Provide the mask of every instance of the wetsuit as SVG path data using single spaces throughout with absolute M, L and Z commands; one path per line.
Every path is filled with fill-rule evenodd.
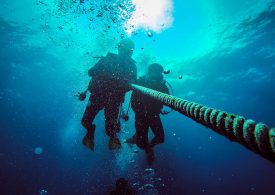
M 105 124 L 106 134 L 111 137 L 116 135 L 116 133 L 120 131 L 120 126 L 117 120 L 118 119 L 119 107 L 124 100 L 125 93 L 130 90 L 129 83 L 136 80 L 137 72 L 135 62 L 132 58 L 126 59 L 116 54 L 108 53 L 106 57 L 103 58 L 96 63 L 95 66 L 90 69 L 88 73 L 92 78 L 89 86 L 89 90 L 91 93 L 88 104 L 84 113 L 82 120 L 82 125 L 89 131 L 93 131 L 94 133 L 95 127 L 93 124 L 95 117 L 100 110 L 104 109 L 105 119 Z
M 137 146 L 143 149 L 147 149 L 148 147 L 152 147 L 157 144 L 164 142 L 164 131 L 161 120 L 159 115 L 164 104 L 148 96 L 144 95 L 137 91 L 133 91 L 131 98 L 131 106 L 135 113 L 136 142 Z M 143 86 L 165 93 L 169 94 L 169 91 L 163 80 L 159 81 L 152 81 L 145 77 L 142 77 L 137 80 L 136 84 Z M 149 145 L 148 138 L 148 134 L 149 126 L 153 132 L 155 137 L 154 137 Z

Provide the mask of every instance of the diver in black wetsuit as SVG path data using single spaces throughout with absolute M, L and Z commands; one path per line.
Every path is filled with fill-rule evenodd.
M 120 125 L 118 121 L 119 107 L 124 101 L 124 97 L 126 92 L 130 90 L 129 83 L 135 81 L 137 76 L 137 71 L 136 67 L 135 62 L 131 57 L 133 53 L 134 47 L 134 43 L 129 39 L 124 39 L 119 43 L 118 48 L 118 54 L 108 53 L 107 56 L 101 59 L 89 70 L 88 74 L 92 79 L 89 85 L 89 90 L 91 93 L 88 104 L 84 113 L 81 123 L 86 128 L 87 132 L 83 139 L 83 144 L 92 150 L 94 149 L 94 138 L 95 126 L 93 122 L 96 116 L 100 110 L 104 109 L 105 119 L 105 124 L 106 134 L 110 137 L 109 144 L 109 149 L 118 149 L 122 146 L 116 134 L 120 131 Z M 80 100 L 84 100 L 86 96 L 87 91 L 78 94 Z
M 148 96 L 144 95 L 137 91 L 133 91 L 131 99 L 131 106 L 135 113 L 135 125 L 136 131 L 135 135 L 128 139 L 126 142 L 132 144 L 137 144 L 138 147 L 142 149 L 147 153 L 148 161 L 150 163 L 152 163 L 154 156 L 152 148 L 156 145 L 164 142 L 164 131 L 162 123 L 159 115 L 162 111 L 163 103 L 160 102 Z M 158 64 L 154 63 L 154 64 L 149 65 L 147 75 L 142 77 L 137 80 L 136 84 L 156 90 L 165 93 L 169 94 L 169 90 L 165 83 L 162 73 L 164 71 L 162 66 Z M 154 137 L 149 144 L 148 137 L 148 131 L 150 127 L 153 132 Z

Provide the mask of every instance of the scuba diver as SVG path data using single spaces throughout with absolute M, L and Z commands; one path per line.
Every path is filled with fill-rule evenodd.
M 131 58 L 134 50 L 134 43 L 129 39 L 123 39 L 118 46 L 118 54 L 108 53 L 106 57 L 102 57 L 88 72 L 89 76 L 92 77 L 87 90 L 77 95 L 80 101 L 84 101 L 89 90 L 91 94 L 81 122 L 83 126 L 87 131 L 87 133 L 83 139 L 83 144 L 92 150 L 94 150 L 94 135 L 96 126 L 92 123 L 100 110 L 104 109 L 106 134 L 110 137 L 109 142 L 109 149 L 111 150 L 120 148 L 121 144 L 116 134 L 120 131 L 120 124 L 118 119 L 119 109 L 124 100 L 125 93 L 130 90 L 129 82 L 135 82 L 137 75 L 137 70 L 135 61 Z
M 166 114 L 170 113 L 166 111 L 162 111 L 163 103 L 160 102 L 148 96 L 144 95 L 137 91 L 133 91 L 131 98 L 131 106 L 135 114 L 135 123 L 136 133 L 130 138 L 125 142 L 131 144 L 135 144 L 146 152 L 147 156 L 148 163 L 151 164 L 154 159 L 153 147 L 158 144 L 164 143 L 164 131 L 162 123 L 159 114 Z M 169 88 L 165 85 L 166 81 L 163 78 L 162 74 L 164 71 L 163 67 L 159 64 L 153 62 L 148 68 L 146 76 L 141 77 L 137 80 L 136 84 L 168 94 L 169 94 Z M 149 144 L 148 137 L 149 126 L 153 132 L 154 137 Z

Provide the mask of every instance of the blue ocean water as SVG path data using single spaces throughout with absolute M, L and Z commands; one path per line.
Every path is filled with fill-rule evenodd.
M 164 77 L 173 87 L 176 96 L 266 123 L 271 127 L 275 127 L 274 113 L 275 109 L 275 1 L 271 0 L 228 1 L 224 0 L 193 1 L 179 0 L 99 0 L 95 2 L 90 0 L 26 0 L 16 1 L 0 0 L 0 163 L 0 194 L 108 194 L 115 186 L 115 181 L 122 176 L 141 194 L 273 194 L 275 179 L 275 167 L 273 163 L 253 153 L 242 146 L 223 137 L 176 112 L 162 117 L 166 135 L 165 143 L 155 147 L 155 161 L 152 166 L 148 166 L 144 152 L 133 146 L 124 144 L 118 152 L 108 151 L 108 138 L 105 134 L 103 112 L 96 119 L 95 151 L 91 152 L 81 144 L 85 131 L 80 123 L 86 104 L 77 100 L 73 95 L 85 88 L 90 80 L 86 72 L 98 60 L 93 57 L 105 55 L 109 51 L 115 53 L 117 44 L 122 38 L 130 37 L 136 44 L 133 58 L 137 61 L 138 75 L 142 76 L 150 63 L 157 62 L 172 72 Z M 134 133 L 134 115 L 131 109 L 129 122 L 123 122 L 119 136 L 122 141 Z M 129 92 L 124 107 L 129 103 Z

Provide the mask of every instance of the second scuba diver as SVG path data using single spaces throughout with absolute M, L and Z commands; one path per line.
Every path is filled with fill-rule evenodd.
M 163 103 L 143 94 L 139 92 L 134 90 L 131 97 L 131 106 L 135 114 L 135 123 L 136 133 L 130 138 L 126 142 L 131 144 L 135 144 L 146 152 L 147 156 L 148 163 L 151 164 L 154 159 L 153 147 L 156 145 L 164 142 L 164 131 L 162 123 L 160 117 L 161 112 L 162 114 Z M 169 94 L 169 88 L 165 85 L 165 81 L 162 74 L 164 71 L 163 67 L 159 64 L 155 63 L 149 66 L 147 71 L 147 75 L 141 77 L 137 80 L 136 84 L 168 94 Z M 148 139 L 148 132 L 150 127 L 153 132 L 154 137 L 149 143 Z

